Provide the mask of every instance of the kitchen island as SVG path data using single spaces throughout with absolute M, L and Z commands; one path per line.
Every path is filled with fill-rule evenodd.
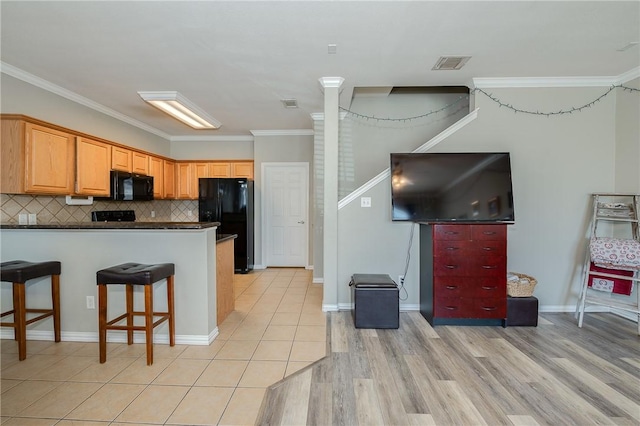
M 62 339 L 68 341 L 98 341 L 97 311 L 95 307 L 97 298 L 96 271 L 125 262 L 148 263 L 175 263 L 175 292 L 176 344 L 207 345 L 217 336 L 217 245 L 221 243 L 221 249 L 228 250 L 229 244 L 222 244 L 235 236 L 217 236 L 217 222 L 83 222 L 77 223 L 30 225 L 0 225 L 0 256 L 2 261 L 17 260 L 39 261 L 56 260 L 63 264 L 60 278 Z M 37 284 L 47 278 L 28 281 L 27 302 L 31 307 L 46 307 L 50 300 L 48 283 Z M 109 319 L 125 311 L 124 286 L 109 286 Z M 28 327 L 27 338 L 34 340 L 53 340 L 52 322 L 48 319 Z M 166 280 L 154 285 L 154 303 L 156 312 L 166 310 Z M 2 312 L 11 308 L 11 286 L 3 284 L 1 292 Z M 155 343 L 168 343 L 168 330 L 165 322 L 155 330 L 154 339 Z M 108 341 L 126 342 L 125 332 L 109 331 Z M 136 289 L 135 310 L 141 310 L 143 302 L 142 289 Z M 1 338 L 12 338 L 13 332 L 3 327 Z M 134 341 L 143 342 L 145 337 L 141 334 Z

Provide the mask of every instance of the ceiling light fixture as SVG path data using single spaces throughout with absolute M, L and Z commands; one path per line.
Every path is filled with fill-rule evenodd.
M 195 129 L 217 129 L 222 125 L 219 121 L 209 115 L 186 98 L 176 91 L 139 91 L 138 93 L 143 100 L 166 113 Z

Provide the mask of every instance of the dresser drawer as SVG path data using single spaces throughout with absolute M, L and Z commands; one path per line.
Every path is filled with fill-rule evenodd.
M 435 277 L 433 289 L 435 299 L 438 300 L 456 297 L 462 297 L 467 294 L 469 294 L 469 280 L 465 277 L 460 277 L 443 276 L 439 277 Z
M 468 240 L 471 238 L 470 231 L 470 227 L 467 225 L 433 225 L 433 240 Z
M 465 249 L 469 251 L 471 255 L 475 256 L 494 255 L 506 257 L 506 241 L 490 240 L 478 240 L 473 242 L 473 244 L 465 245 Z
M 434 257 L 433 270 L 433 277 L 450 276 L 467 276 L 469 270 L 470 262 L 468 257 L 460 256 L 443 256 L 439 257 Z
M 471 303 L 466 306 L 466 313 L 472 318 L 506 318 L 506 296 L 501 298 L 486 298 L 470 299 Z
M 468 316 L 468 307 L 466 306 L 468 303 L 466 299 L 460 298 L 443 298 L 437 300 L 434 304 L 434 317 L 453 318 L 459 318 Z
M 485 299 L 486 298 L 506 298 L 506 279 L 503 277 L 497 277 L 493 278 L 476 278 L 466 290 L 468 295 L 475 298 Z
M 480 256 L 476 257 L 472 257 L 464 274 L 476 277 L 505 277 L 506 280 L 506 260 L 504 256 Z
M 469 240 L 433 240 L 433 252 L 435 256 L 441 256 L 450 255 L 461 254 L 465 251 L 472 250 L 474 247 L 471 245 Z
M 507 231 L 506 225 L 473 225 L 469 231 L 471 235 L 470 238 L 474 240 L 491 240 L 506 241 Z

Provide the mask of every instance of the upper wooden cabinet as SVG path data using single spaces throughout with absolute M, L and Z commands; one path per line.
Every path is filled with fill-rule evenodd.
M 76 194 L 94 196 L 110 196 L 110 191 L 111 145 L 103 142 L 81 137 L 76 137 Z
M 149 155 L 136 151 L 132 151 L 132 172 L 138 174 L 149 175 Z
M 154 178 L 154 199 L 160 199 L 164 198 L 164 164 L 162 159 L 157 157 L 148 156 L 148 175 Z
M 187 162 L 180 162 L 176 164 L 176 198 L 181 199 L 191 199 L 195 198 L 194 193 L 194 182 L 192 169 L 194 168 L 193 163 Z
M 122 147 L 116 146 L 112 146 L 112 158 L 111 169 L 121 171 L 128 172 L 132 172 L 132 151 L 128 149 Z
M 231 162 L 231 177 L 243 177 L 253 179 L 254 175 L 254 161 L 247 161 L 245 162 Z
M 211 162 L 210 165 L 210 177 L 217 178 L 224 178 L 231 177 L 231 163 L 227 162 Z
M 73 193 L 75 171 L 74 162 L 75 158 L 74 139 L 71 134 L 55 129 L 17 119 L 2 119 L 2 138 L 0 142 L 2 159 L 0 191 L 4 193 L 25 193 L 55 195 L 68 195 Z
M 176 184 L 176 170 L 176 163 L 172 161 L 167 160 L 163 160 L 163 166 L 164 172 L 163 176 L 164 180 L 164 199 L 172 199 L 176 198 L 176 190 L 175 192 Z

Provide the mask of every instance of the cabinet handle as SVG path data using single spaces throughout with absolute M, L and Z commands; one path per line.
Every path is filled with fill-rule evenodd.
M 482 268 L 485 269 L 497 269 L 497 266 L 493 265 L 482 265 Z
M 491 251 L 495 249 L 491 247 L 490 247 L 483 247 L 482 250 L 487 251 Z
M 446 247 L 446 250 L 453 251 L 460 249 L 457 247 Z
M 497 233 L 494 231 L 484 231 L 483 234 L 486 235 L 494 235 Z
M 459 266 L 455 265 L 445 265 L 445 268 L 450 269 L 455 269 Z
M 447 310 L 457 310 L 457 307 L 453 306 L 445 306 L 444 308 Z
M 447 235 L 457 235 L 460 234 L 456 231 L 445 231 L 444 233 Z
M 457 289 L 457 286 L 449 285 L 445 287 L 445 288 L 450 290 Z
M 495 307 L 482 307 L 483 310 L 488 311 L 494 311 L 498 309 Z
M 482 286 L 482 289 L 487 290 L 493 290 L 497 288 L 497 286 Z

